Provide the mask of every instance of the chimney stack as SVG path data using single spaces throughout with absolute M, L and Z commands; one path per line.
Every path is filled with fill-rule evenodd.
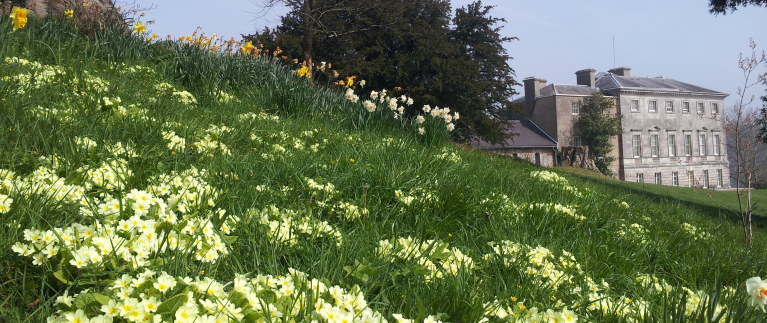
M 617 67 L 619 68 L 614 68 L 607 71 L 609 72 L 616 75 L 623 76 L 630 76 L 630 71 L 631 69 L 627 67 Z
M 580 71 L 575 72 L 577 79 L 577 84 L 580 85 L 585 85 L 590 87 L 594 87 L 595 85 L 595 69 L 591 68 L 587 68 L 589 69 L 578 70 Z
M 525 103 L 527 107 L 527 112 L 531 114 L 535 106 L 535 98 L 540 96 L 540 91 L 546 84 L 547 80 L 537 77 L 528 77 L 523 80 L 524 85 L 525 97 Z

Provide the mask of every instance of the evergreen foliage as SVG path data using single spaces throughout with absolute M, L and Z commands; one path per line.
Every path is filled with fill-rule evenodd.
M 592 96 L 585 99 L 580 111 L 579 117 L 576 123 L 582 138 L 584 144 L 587 145 L 596 158 L 595 162 L 597 166 L 602 173 L 607 175 L 610 171 L 607 166 L 616 158 L 607 156 L 613 149 L 612 145 L 609 141 L 611 136 L 616 136 L 622 133 L 621 122 L 621 116 L 609 113 L 614 107 L 614 100 L 610 98 L 606 98 L 602 93 L 596 92 Z
M 434 0 L 402 1 L 390 0 L 385 6 L 352 16 L 339 13 L 326 16 L 329 25 L 346 24 L 369 32 L 348 34 L 344 37 L 334 37 L 318 40 L 312 56 L 315 62 L 326 61 L 341 67 L 338 71 L 343 75 L 364 75 L 370 88 L 394 90 L 393 95 L 406 93 L 417 101 L 434 106 L 448 107 L 462 115 L 455 131 L 458 140 L 467 141 L 475 135 L 493 143 L 503 142 L 509 135 L 502 130 L 510 125 L 502 116 L 512 108 L 510 97 L 517 93 L 512 87 L 518 84 L 514 78 L 514 71 L 508 64 L 509 57 L 502 45 L 515 39 L 501 36 L 499 23 L 506 21 L 489 15 L 493 6 L 483 6 L 479 1 L 458 9 L 453 18 L 449 1 Z M 295 49 L 284 52 L 290 57 L 300 57 L 299 49 L 304 34 L 301 13 L 294 10 L 282 18 L 282 24 L 275 29 L 268 29 L 245 38 L 272 48 Z M 420 113 L 420 107 L 413 106 L 406 112 L 410 115 Z M 399 8 L 399 11 L 382 13 L 386 8 Z
M 758 7 L 763 6 L 767 6 L 767 0 L 710 0 L 709 5 L 710 9 L 710 13 L 717 15 L 720 14 L 727 14 L 727 11 L 734 12 L 739 7 L 745 7 L 749 5 L 753 5 Z

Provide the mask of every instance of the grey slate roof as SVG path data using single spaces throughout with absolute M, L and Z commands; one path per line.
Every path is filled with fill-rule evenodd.
M 506 131 L 516 134 L 512 139 L 507 139 L 504 146 L 500 145 L 494 145 L 476 138 L 472 143 L 472 146 L 478 149 L 498 149 L 503 148 L 507 149 L 520 148 L 544 148 L 557 147 L 557 142 L 552 139 L 530 120 L 510 120 L 509 122 L 512 124 L 513 128 Z
M 727 93 L 716 91 L 687 83 L 664 77 L 651 77 L 621 76 L 610 73 L 599 73 L 597 76 L 596 85 L 600 90 L 605 91 L 617 89 L 636 90 L 671 92 L 705 94 L 727 96 Z
M 601 90 L 596 87 L 591 87 L 584 85 L 556 84 L 550 84 L 540 89 L 540 97 L 544 97 L 556 95 L 590 95 L 595 92 L 599 92 Z M 524 103 L 526 97 L 522 96 L 512 101 L 514 103 Z

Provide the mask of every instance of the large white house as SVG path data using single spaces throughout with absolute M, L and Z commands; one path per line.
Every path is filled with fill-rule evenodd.
M 680 186 L 696 186 L 712 188 L 729 188 L 729 168 L 726 152 L 726 136 L 724 128 L 724 99 L 727 94 L 665 77 L 644 77 L 630 76 L 630 68 L 623 67 L 596 74 L 594 69 L 587 69 L 576 72 L 576 84 L 546 84 L 546 80 L 536 77 L 524 79 L 525 96 L 514 101 L 525 104 L 528 118 L 556 142 L 559 150 L 567 146 L 580 146 L 581 142 L 575 122 L 578 118 L 583 100 L 596 91 L 614 99 L 617 105 L 613 112 L 623 116 L 623 133 L 612 141 L 615 148 L 612 155 L 617 160 L 610 166 L 621 180 Z

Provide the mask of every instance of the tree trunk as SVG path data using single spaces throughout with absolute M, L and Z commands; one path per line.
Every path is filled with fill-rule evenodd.
M 304 0 L 303 11 L 304 33 L 302 41 L 302 54 L 304 62 L 309 68 L 311 70 L 312 55 L 313 49 L 313 37 L 315 32 L 314 23 L 312 16 L 311 17 L 312 13 L 314 4 L 314 0 Z

